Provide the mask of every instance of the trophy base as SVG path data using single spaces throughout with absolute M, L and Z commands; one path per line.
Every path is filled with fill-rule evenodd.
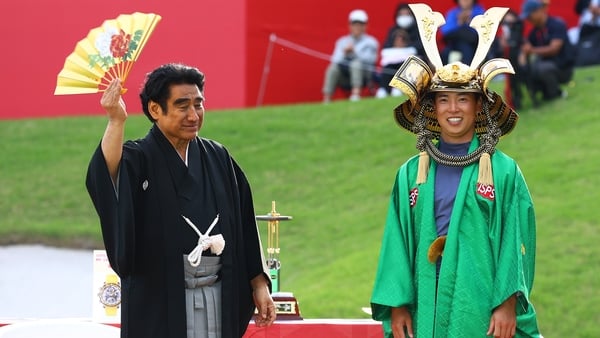
M 272 297 L 275 305 L 277 317 L 275 321 L 294 320 L 301 320 L 303 319 L 300 314 L 298 303 L 296 299 L 291 292 L 273 292 Z M 257 312 L 255 310 L 255 315 Z

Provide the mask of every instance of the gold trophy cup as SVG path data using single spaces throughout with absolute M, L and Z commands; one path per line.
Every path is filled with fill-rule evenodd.
M 280 251 L 279 242 L 279 222 L 284 221 L 291 220 L 292 216 L 284 216 L 276 212 L 276 204 L 273 200 L 271 212 L 265 215 L 257 215 L 255 220 L 262 221 L 267 221 L 267 257 L 266 261 L 271 279 L 272 283 L 272 297 L 276 306 L 277 320 L 301 320 L 298 302 L 291 292 L 280 292 L 280 274 L 281 264 L 279 258 Z

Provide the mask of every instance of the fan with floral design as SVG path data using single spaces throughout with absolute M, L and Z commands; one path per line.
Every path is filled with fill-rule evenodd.
M 67 58 L 63 67 L 58 76 L 54 95 L 82 94 L 103 92 L 114 78 L 119 78 L 123 85 L 133 65 L 139 56 L 149 37 L 160 20 L 162 16 L 151 13 L 141 13 L 137 12 L 132 14 L 122 14 L 115 19 L 107 20 L 99 27 L 92 29 L 85 38 L 77 43 L 75 49 Z

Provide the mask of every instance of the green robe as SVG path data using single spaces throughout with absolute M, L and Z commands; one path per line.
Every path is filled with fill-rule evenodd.
M 392 337 L 390 323 L 391 307 L 408 306 L 413 318 L 414 337 L 485 337 L 493 310 L 513 294 L 517 294 L 517 337 L 540 337 L 534 308 L 529 300 L 534 275 L 536 234 L 534 210 L 531 198 L 522 174 L 515 161 L 497 149 L 492 157 L 494 191 L 477 185 L 478 162 L 464 168 L 456 195 L 441 265 L 436 299 L 436 265 L 428 262 L 427 253 L 430 245 L 437 237 L 434 210 L 434 189 L 437 163 L 431 161 L 427 182 L 416 185 L 418 156 L 411 158 L 398 171 L 391 196 L 371 303 L 373 319 L 382 321 L 386 337 Z M 475 136 L 468 152 L 474 151 L 480 142 Z

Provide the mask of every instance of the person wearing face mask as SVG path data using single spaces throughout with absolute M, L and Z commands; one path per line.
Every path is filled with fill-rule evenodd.
M 401 29 L 406 31 L 413 46 L 417 49 L 418 55 L 423 56 L 425 55 L 414 16 L 407 3 L 402 2 L 398 5 L 394 17 L 394 24 L 389 29 L 384 43 L 382 48 L 392 47 L 394 44 L 395 34 L 398 29 Z
M 379 87 L 375 95 L 376 98 L 384 98 L 390 95 L 395 97 L 403 95 L 400 90 L 389 85 L 390 82 L 393 78 L 395 73 L 408 58 L 417 54 L 417 49 L 413 46 L 407 31 L 400 28 L 394 31 L 394 41 L 392 46 L 383 48 L 381 52 L 380 63 L 381 69 L 378 77 Z
M 414 16 L 407 3 L 400 3 L 397 7 L 394 19 L 394 24 L 389 30 L 381 52 L 380 62 L 381 70 L 378 77 L 379 88 L 375 95 L 378 98 L 383 98 L 389 95 L 396 96 L 400 96 L 401 92 L 397 89 L 389 86 L 389 82 L 393 77 L 396 71 L 409 56 L 416 55 L 423 57 L 425 53 L 423 48 Z

